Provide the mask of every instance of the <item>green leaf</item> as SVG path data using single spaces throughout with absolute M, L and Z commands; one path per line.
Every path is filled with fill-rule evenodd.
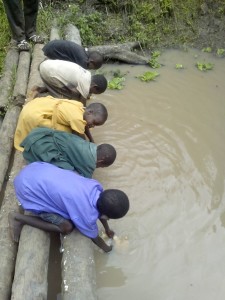
M 177 69 L 183 69 L 184 68 L 182 64 L 176 64 L 175 67 Z
M 136 77 L 138 78 L 142 81 L 147 82 L 155 80 L 156 77 L 160 75 L 156 72 L 152 72 L 148 71 L 143 74 Z
M 124 87 L 124 83 L 125 79 L 124 77 L 114 77 L 113 79 L 108 82 L 108 88 L 111 89 L 115 89 L 120 90 Z
M 203 71 L 212 70 L 214 66 L 213 64 L 208 62 L 209 63 L 202 62 L 198 62 L 197 61 L 196 66 L 200 71 Z

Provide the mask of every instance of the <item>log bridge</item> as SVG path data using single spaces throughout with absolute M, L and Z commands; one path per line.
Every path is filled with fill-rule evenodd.
M 51 235 L 38 229 L 25 225 L 22 230 L 19 244 L 12 241 L 9 231 L 8 220 L 8 214 L 12 211 L 20 211 L 16 199 L 13 186 L 13 180 L 22 167 L 26 164 L 21 153 L 13 148 L 13 139 L 19 115 L 22 107 L 26 101 L 26 98 L 34 85 L 42 85 L 43 83 L 39 75 L 38 66 L 45 59 L 42 49 L 43 45 L 38 44 L 34 46 L 32 54 L 24 51 L 20 53 L 15 49 L 11 48 L 8 52 L 5 61 L 5 67 L 3 75 L 0 81 L 0 112 L 6 112 L 4 118 L 0 116 L 0 231 L 0 300 L 43 300 L 50 299 L 48 296 L 48 269 L 51 252 L 50 247 Z M 86 238 L 75 229 L 71 234 L 63 238 L 61 247 L 64 251 L 62 252 L 61 269 L 61 299 L 66 300 L 97 300 L 95 264 L 93 252 L 93 244 L 90 239 Z M 105 59 L 113 59 L 136 64 L 147 64 L 150 59 L 143 56 L 140 56 L 130 50 L 138 46 L 138 42 L 121 45 L 91 47 L 91 50 L 96 50 L 103 54 Z M 65 28 L 65 39 L 81 44 L 81 40 L 77 28 L 70 24 Z M 53 26 L 51 30 L 50 40 L 60 39 L 57 28 Z

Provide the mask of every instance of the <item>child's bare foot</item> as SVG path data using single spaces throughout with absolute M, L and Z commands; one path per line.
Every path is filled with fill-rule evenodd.
M 12 239 L 14 241 L 17 243 L 19 242 L 19 240 L 21 232 L 23 225 L 20 221 L 16 220 L 16 217 L 17 213 L 12 213 L 14 212 L 10 213 L 9 212 L 8 218 L 9 224 L 9 228 Z

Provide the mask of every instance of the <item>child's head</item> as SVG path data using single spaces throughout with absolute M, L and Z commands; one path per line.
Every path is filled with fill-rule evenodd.
M 103 57 L 100 53 L 96 51 L 91 51 L 93 52 L 89 52 L 88 67 L 88 69 L 98 69 L 102 66 L 103 62 Z
M 87 125 L 89 128 L 102 125 L 104 124 L 108 117 L 108 113 L 106 108 L 103 104 L 99 103 L 93 103 L 89 105 L 88 106 L 84 113 L 83 118 L 87 123 Z
M 103 93 L 106 89 L 108 84 L 106 78 L 102 75 L 98 74 L 96 75 L 92 75 L 91 80 L 90 90 L 89 93 L 92 94 L 99 94 Z
M 129 209 L 129 200 L 127 196 L 123 191 L 115 189 L 110 189 L 103 191 L 100 195 L 99 199 L 97 201 L 97 208 L 101 216 L 105 216 L 109 218 L 110 219 L 116 219 L 121 218 L 126 215 Z
M 102 144 L 97 146 L 97 158 L 96 167 L 107 167 L 111 165 L 115 161 L 116 157 L 116 151 L 114 147 L 112 145 L 108 144 Z

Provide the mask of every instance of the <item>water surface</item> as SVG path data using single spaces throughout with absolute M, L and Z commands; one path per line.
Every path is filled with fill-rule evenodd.
M 144 83 L 134 77 L 152 69 L 143 66 L 109 65 L 102 68 L 108 78 L 111 69 L 127 72 L 124 90 L 118 91 L 107 90 L 104 94 L 94 97 L 92 101 L 99 101 L 107 106 L 109 117 L 105 125 L 94 129 L 93 135 L 97 143 L 110 143 L 116 147 L 118 155 L 113 166 L 95 171 L 95 177 L 103 183 L 104 188 L 118 188 L 124 190 L 129 196 L 131 205 L 129 213 L 122 220 L 109 220 L 119 239 L 114 242 L 114 250 L 109 254 L 103 254 L 96 248 L 95 252 L 97 271 L 98 295 L 100 300 L 125 300 L 182 300 L 223 300 L 225 292 L 225 199 L 224 191 L 225 165 L 225 86 L 224 78 L 225 59 L 217 58 L 212 55 L 193 50 L 185 51 L 171 50 L 161 54 L 159 60 L 164 66 L 156 70 L 160 75 L 154 82 Z M 194 66 L 196 61 L 214 62 L 214 70 L 202 73 Z M 176 70 L 175 65 L 179 63 L 184 65 L 184 70 Z

